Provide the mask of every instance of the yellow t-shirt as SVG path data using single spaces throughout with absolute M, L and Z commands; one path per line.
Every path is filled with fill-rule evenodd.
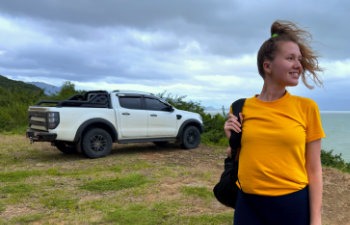
M 291 95 L 287 92 L 283 97 L 275 101 L 267 102 L 259 100 L 256 96 L 251 98 L 246 99 L 242 112 L 244 120 L 243 124 L 238 176 L 241 187 L 244 193 L 272 196 L 276 196 L 288 194 L 303 189 L 308 183 L 308 178 L 305 165 L 305 157 L 306 143 L 325 137 L 321 124 L 320 116 L 317 104 L 311 99 Z

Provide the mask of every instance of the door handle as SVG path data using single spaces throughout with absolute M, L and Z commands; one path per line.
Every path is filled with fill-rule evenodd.
M 125 112 L 121 114 L 123 115 L 127 115 L 127 116 L 131 114 L 126 112 Z
M 157 117 L 157 114 L 152 114 L 149 116 L 153 117 Z

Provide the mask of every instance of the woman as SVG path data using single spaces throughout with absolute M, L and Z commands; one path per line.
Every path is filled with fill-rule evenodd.
M 321 138 L 325 137 L 321 124 L 318 107 L 312 99 L 291 95 L 285 88 L 298 85 L 300 75 L 307 88 L 313 88 L 306 81 L 306 74 L 310 75 L 314 82 L 318 85 L 323 85 L 315 72 L 321 71 L 318 65 L 317 57 L 308 45 L 307 41 L 310 34 L 288 21 L 275 21 L 271 27 L 271 37 L 263 43 L 258 53 L 257 59 L 259 72 L 263 79 L 264 83 L 261 93 L 251 98 L 246 99 L 240 118 L 242 122 L 242 127 L 235 116 L 231 114 L 225 124 L 224 130 L 228 139 L 232 132 L 242 132 L 241 147 L 239 155 L 238 185 L 240 189 L 237 200 L 234 218 L 234 224 L 240 225 L 245 224 L 263 224 L 267 225 L 276 224 L 282 225 L 291 224 L 299 225 L 308 224 L 316 225 L 321 223 L 322 185 L 322 172 L 320 156 L 321 146 Z

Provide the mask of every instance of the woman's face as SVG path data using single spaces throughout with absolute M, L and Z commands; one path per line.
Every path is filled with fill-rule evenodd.
M 285 86 L 297 86 L 299 78 L 303 71 L 303 67 L 301 63 L 302 57 L 299 47 L 296 43 L 289 41 L 285 42 L 280 42 L 274 60 L 267 62 L 267 67 L 266 71 L 268 76 L 275 82 L 280 85 Z

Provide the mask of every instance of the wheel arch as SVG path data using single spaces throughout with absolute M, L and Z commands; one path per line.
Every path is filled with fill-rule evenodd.
M 104 119 L 100 118 L 94 118 L 96 119 L 91 119 L 86 121 L 81 125 L 80 126 L 77 131 L 74 140 L 74 142 L 79 142 L 86 131 L 90 129 L 91 128 L 100 128 L 106 130 L 111 136 L 113 142 L 117 141 L 118 137 L 118 134 L 115 128 L 112 123 Z
M 204 132 L 204 128 L 202 124 L 197 120 L 193 119 L 189 119 L 182 123 L 182 125 L 181 125 L 177 135 L 177 139 L 180 139 L 181 140 L 183 132 L 184 132 L 185 128 L 189 126 L 193 126 L 197 127 L 201 134 Z

